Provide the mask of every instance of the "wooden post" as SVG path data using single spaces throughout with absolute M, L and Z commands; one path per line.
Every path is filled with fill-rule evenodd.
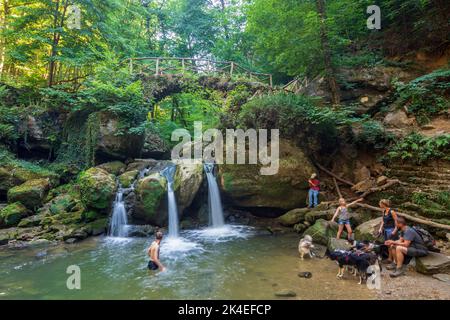
M 273 86 L 273 78 L 271 73 L 269 76 L 269 83 L 271 89 Z
M 185 60 L 186 59 L 182 58 L 182 72 L 183 76 L 185 72 Z
M 234 63 L 232 60 L 230 68 L 230 78 L 234 77 L 233 76 L 234 70 Z
M 159 60 L 160 62 L 159 58 L 157 58 L 156 63 L 155 75 L 158 76 L 159 74 Z
M 130 60 L 129 63 L 129 68 L 130 74 L 133 74 L 133 59 L 132 58 L 128 59 Z

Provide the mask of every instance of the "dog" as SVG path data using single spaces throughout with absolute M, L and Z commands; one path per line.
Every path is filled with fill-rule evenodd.
M 335 261 L 339 266 L 337 277 L 339 279 L 343 278 L 345 270 L 351 268 L 353 276 L 359 276 L 359 284 L 361 284 L 368 279 L 368 267 L 377 264 L 381 271 L 381 262 L 382 246 L 380 246 L 368 243 L 360 243 L 351 250 L 347 251 L 343 250 L 336 250 L 331 252 L 327 250 L 326 254 L 331 260 Z
M 303 238 L 300 240 L 298 248 L 301 260 L 304 260 L 304 256 L 308 254 L 311 259 L 314 256 L 311 250 L 313 247 L 314 249 L 313 241 L 312 237 L 309 235 L 305 235 L 304 238 Z

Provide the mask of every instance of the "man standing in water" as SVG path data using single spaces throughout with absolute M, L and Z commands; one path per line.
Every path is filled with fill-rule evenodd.
M 149 248 L 147 253 L 150 258 L 150 260 L 148 264 L 148 269 L 154 271 L 159 269 L 163 273 L 166 269 L 162 264 L 159 259 L 160 255 L 160 244 L 163 238 L 163 233 L 159 231 L 156 234 L 156 238 Z

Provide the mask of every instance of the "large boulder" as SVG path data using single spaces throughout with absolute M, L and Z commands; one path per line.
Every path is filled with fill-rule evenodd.
M 367 240 L 372 242 L 376 240 L 376 234 L 377 234 L 380 227 L 382 220 L 381 216 L 380 218 L 373 219 L 363 223 L 358 226 L 355 230 L 355 239 L 360 240 L 358 241 L 363 241 Z
M 309 209 L 307 208 L 302 208 L 298 209 L 295 209 L 290 211 L 283 215 L 278 218 L 278 222 L 282 225 L 288 227 L 296 225 L 305 220 L 305 215 L 308 213 Z
M 383 121 L 384 124 L 388 127 L 400 129 L 407 128 L 411 128 L 416 122 L 414 117 L 410 118 L 403 109 L 398 109 L 398 110 L 388 113 L 385 117 Z
M 169 147 L 159 134 L 151 130 L 146 130 L 142 152 L 142 157 L 145 158 L 163 159 L 167 155 L 168 155 L 170 150 Z
M 307 182 L 311 175 L 316 170 L 309 159 L 301 149 L 295 146 L 292 142 L 285 140 L 280 140 L 280 156 L 278 173 L 274 175 L 261 175 L 260 170 L 261 166 L 248 164 L 242 165 L 225 164 L 219 166 L 220 178 L 221 186 L 224 193 L 224 197 L 231 204 L 237 207 L 246 208 L 253 210 L 257 213 L 257 208 L 272 208 L 285 211 L 307 206 L 305 200 L 309 189 Z
M 326 246 L 327 246 L 329 242 L 329 238 L 336 237 L 338 227 L 337 223 L 332 223 L 323 219 L 318 219 L 315 224 L 307 229 L 304 233 L 304 235 L 309 235 L 313 238 L 313 242 Z M 343 237 L 345 237 L 345 233 L 343 233 Z
M 174 188 L 176 192 L 177 198 L 177 203 L 180 213 L 185 209 L 191 205 L 203 181 L 203 164 L 185 164 L 179 163 L 177 166 L 177 170 L 175 175 L 174 184 Z
M 132 217 L 134 221 L 143 224 L 152 224 L 162 226 L 166 224 L 167 220 L 167 210 L 164 210 L 166 207 L 162 200 L 165 199 L 166 191 L 166 180 L 158 173 L 153 173 L 137 182 L 135 196 L 136 194 L 136 200 Z
M 139 173 L 139 171 L 137 170 L 130 170 L 132 171 L 128 171 L 122 174 L 118 177 L 119 182 L 123 188 L 127 188 L 131 187 L 131 186 L 136 179 Z
M 102 169 L 113 175 L 117 176 L 122 173 L 123 173 L 126 168 L 126 166 L 123 162 L 119 161 L 114 161 L 105 163 L 102 164 L 97 166 L 97 167 Z
M 102 169 L 98 168 L 92 168 L 82 173 L 81 173 L 78 181 L 80 188 L 81 199 L 86 207 L 94 208 L 103 210 L 109 208 L 114 198 L 116 190 L 116 182 L 114 176 Z
M 331 238 L 329 238 L 328 245 L 328 250 L 331 252 L 337 250 L 344 250 L 346 251 L 351 250 L 352 246 L 346 239 L 337 239 L 333 237 Z
M 10 227 L 17 226 L 22 219 L 28 216 L 29 216 L 30 212 L 26 207 L 19 202 L 17 202 L 8 205 L 0 211 L 0 227 Z
M 30 180 L 18 186 L 11 188 L 8 192 L 8 203 L 20 202 L 29 209 L 34 210 L 41 206 L 50 188 L 50 183 L 48 179 L 33 179 L 35 180 Z
M 53 187 L 59 183 L 59 176 L 55 173 L 48 170 L 43 169 L 39 167 L 31 165 L 25 167 L 17 164 L 6 164 L 4 165 L 0 165 L 0 195 L 2 194 L 6 195 L 7 191 L 11 188 L 20 185 L 29 180 L 38 179 L 48 179 Z
M 95 128 L 91 128 L 97 133 L 95 150 L 97 159 L 120 159 L 124 160 L 128 158 L 136 158 L 140 156 L 142 147 L 144 143 L 144 135 L 125 133 L 122 132 L 121 121 L 120 117 L 112 112 L 108 111 L 101 111 L 96 114 L 94 118 L 97 121 L 92 121 Z
M 428 256 L 416 258 L 416 270 L 421 273 L 426 274 L 450 273 L 450 259 L 448 256 L 438 253 L 433 252 L 429 252 Z

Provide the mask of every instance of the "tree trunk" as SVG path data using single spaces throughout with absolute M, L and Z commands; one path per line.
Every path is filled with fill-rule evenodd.
M 49 67 L 48 84 L 50 87 L 54 84 L 56 69 L 56 59 L 58 51 L 58 46 L 61 38 L 61 34 L 58 30 L 53 33 L 53 38 L 52 42 L 50 55 L 49 60 Z M 61 6 L 60 0 L 56 0 L 55 6 L 56 5 L 53 18 L 53 26 L 55 30 L 59 28 L 64 28 L 65 18 L 69 2 L 70 1 L 66 0 L 62 6 Z M 60 15 L 60 9 L 62 7 L 62 12 Z
M 326 75 L 327 82 L 329 86 L 331 92 L 332 104 L 340 104 L 340 97 L 339 88 L 336 81 L 335 73 L 332 62 L 331 53 L 327 31 L 326 24 L 326 15 L 325 0 L 316 0 L 317 11 L 319 16 L 320 22 L 320 37 L 323 54 L 324 63 Z
M 6 51 L 7 41 L 5 36 L 1 36 L 3 37 L 0 37 L 0 79 L 4 78 L 3 77 L 3 72 L 5 64 L 6 56 Z M 3 8 L 0 8 L 0 28 L 4 31 L 6 31 L 7 27 L 7 19 L 9 12 L 9 7 L 8 0 L 3 0 Z

